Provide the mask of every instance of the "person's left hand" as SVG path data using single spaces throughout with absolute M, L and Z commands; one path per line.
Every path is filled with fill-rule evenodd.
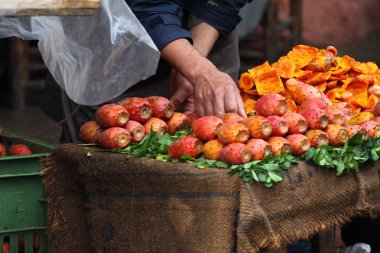
M 194 101 L 192 98 L 193 91 L 193 87 L 191 83 L 181 74 L 174 68 L 172 68 L 170 75 L 169 83 L 170 87 L 170 91 L 172 96 L 170 99 L 171 101 L 174 105 L 177 111 L 189 112 L 190 113 L 195 111 L 195 108 Z

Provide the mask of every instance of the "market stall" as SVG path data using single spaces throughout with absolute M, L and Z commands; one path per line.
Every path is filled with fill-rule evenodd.
M 357 172 L 337 177 L 334 171 L 324 170 L 303 162 L 285 172 L 284 181 L 269 189 L 257 183 L 251 184 L 243 183 L 239 177 L 227 175 L 228 169 L 197 169 L 192 164 L 159 162 L 151 159 L 127 159 L 125 155 L 109 153 L 95 152 L 89 157 L 84 147 L 72 144 L 59 145 L 45 164 L 44 181 L 49 207 L 50 232 L 53 252 L 70 252 L 74 249 L 78 252 L 219 252 L 254 252 L 260 248 L 277 248 L 302 238 L 306 239 L 313 235 L 348 221 L 353 215 L 360 214 L 377 215 L 380 210 L 380 182 L 378 165 L 369 164 L 360 168 Z

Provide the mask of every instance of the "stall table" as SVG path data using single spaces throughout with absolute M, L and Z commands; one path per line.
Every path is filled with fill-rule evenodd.
M 269 189 L 257 183 L 250 184 L 242 182 L 238 175 L 229 176 L 226 169 L 199 169 L 190 164 L 182 163 L 164 163 L 149 159 L 128 158 L 124 155 L 107 152 L 93 152 L 89 155 L 84 147 L 74 144 L 63 144 L 56 148 L 50 158 L 44 161 L 44 184 L 48 201 L 49 227 L 53 252 L 103 252 L 206 252 L 210 253 L 270 251 L 301 239 L 306 239 L 317 233 L 329 230 L 336 225 L 345 223 L 354 215 L 363 214 L 377 216 L 380 210 L 380 186 L 378 164 L 369 164 L 354 173 L 347 174 L 337 177 L 333 171 L 318 168 L 302 162 L 285 172 L 284 181 Z

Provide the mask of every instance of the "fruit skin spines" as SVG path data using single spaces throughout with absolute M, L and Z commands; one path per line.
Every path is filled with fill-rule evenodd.
M 24 144 L 12 144 L 9 148 L 9 154 L 10 156 L 23 155 L 27 155 L 32 154 L 32 152 L 28 146 Z
M 98 139 L 99 145 L 104 148 L 112 149 L 117 148 L 124 148 L 128 146 L 131 140 L 131 137 L 129 133 L 126 129 L 118 127 L 112 127 L 105 130 L 99 134 Z
M 94 144 L 98 142 L 97 139 L 99 134 L 103 131 L 103 127 L 96 121 L 87 121 L 89 122 L 85 122 L 80 128 L 79 133 L 79 137 L 82 142 L 87 144 L 94 143 Z
M 131 97 L 122 100 L 118 102 L 118 104 L 123 106 L 128 112 L 130 116 L 130 119 L 136 121 L 140 123 L 143 123 L 147 121 L 152 115 L 152 108 L 150 104 L 147 99 L 136 97 Z
M 216 131 L 217 137 L 220 142 L 224 144 L 229 144 L 237 142 L 242 143 L 243 143 L 247 142 L 250 136 L 249 130 L 248 129 L 244 124 L 240 123 L 233 123 L 231 124 L 223 124 L 217 127 Z
M 143 125 L 145 129 L 145 132 L 147 135 L 150 134 L 151 130 L 155 131 L 157 134 L 161 135 L 167 132 L 168 131 L 168 127 L 166 123 L 166 122 L 159 118 L 152 117 L 147 121 L 143 124 Z
M 293 151 L 296 155 L 301 155 L 303 154 L 310 148 L 311 144 L 309 140 L 305 135 L 299 134 L 291 134 L 293 135 L 288 135 L 286 138 L 289 142 Z
M 355 134 L 360 133 L 362 135 L 362 139 L 365 140 L 368 138 L 368 134 L 366 130 L 359 125 L 346 125 L 345 127 L 347 131 L 349 139 L 353 137 Z
M 131 142 L 136 143 L 140 142 L 145 136 L 145 128 L 138 122 L 133 120 L 129 120 L 124 128 L 130 133 L 131 137 Z
M 221 151 L 224 146 L 224 144 L 219 141 L 215 139 L 207 142 L 203 145 L 203 149 L 202 152 L 204 156 L 206 159 L 215 160 L 221 160 Z
M 274 136 L 275 137 L 270 137 L 267 142 L 271 145 L 272 152 L 273 156 L 279 156 L 283 153 L 285 152 L 289 153 L 292 152 L 291 146 L 289 141 L 286 139 L 282 137 Z
M 329 145 L 334 146 L 339 146 L 344 144 L 348 139 L 348 134 L 346 129 L 342 126 L 334 124 L 329 124 L 325 130 L 325 131 L 328 135 L 329 141 Z
M 287 109 L 287 102 L 285 98 L 282 95 L 274 93 L 270 93 L 265 95 L 257 100 L 254 106 L 254 108 L 258 115 L 265 116 L 265 117 L 270 116 L 281 116 L 286 113 Z
M 171 146 L 169 147 L 168 152 L 169 156 L 173 159 L 178 159 L 183 156 L 185 155 L 189 156 L 193 158 L 197 158 L 202 152 L 203 146 L 201 140 L 193 136 L 185 136 L 173 142 Z
M 324 131 L 318 129 L 314 130 L 310 130 L 304 135 L 309 139 L 311 147 L 317 147 L 321 145 L 328 145 L 328 135 Z
M 278 116 L 270 116 L 268 117 L 267 118 L 272 126 L 272 131 L 271 136 L 284 136 L 288 133 L 289 129 L 289 128 L 286 122 L 282 117 Z
M 219 117 L 222 119 L 222 120 L 224 124 L 239 123 L 244 123 L 245 118 L 236 113 L 227 113 Z
M 367 132 L 368 136 L 375 138 L 376 138 L 380 137 L 380 124 L 377 122 L 372 120 L 368 120 L 364 122 L 359 125 Z
M 158 118 L 165 120 L 167 120 L 172 117 L 175 107 L 171 101 L 164 97 L 158 96 L 151 96 L 146 98 L 150 104 L 152 108 L 152 116 Z
M 306 120 L 301 114 L 295 113 L 287 113 L 282 116 L 282 118 L 287 122 L 289 129 L 289 134 L 305 134 L 308 129 L 308 125 Z
M 249 139 L 246 145 L 251 152 L 252 154 L 251 160 L 253 161 L 256 160 L 263 160 L 267 155 L 272 154 L 272 150 L 270 144 L 267 142 L 261 139 Z
M 251 159 L 252 154 L 245 144 L 241 143 L 233 143 L 227 145 L 222 148 L 221 153 L 221 159 L 225 162 L 230 165 L 234 165 L 243 164 L 249 162 Z
M 190 120 L 188 116 L 182 113 L 176 112 L 174 112 L 172 116 L 167 122 L 168 130 L 169 134 L 174 135 L 177 131 L 182 130 L 190 129 L 191 128 L 191 124 Z
M 250 136 L 255 139 L 266 139 L 270 137 L 272 132 L 272 126 L 268 119 L 262 116 L 256 115 L 257 116 L 252 116 L 248 117 L 245 121 L 245 124 L 250 132 Z
M 97 109 L 95 113 L 95 117 L 97 122 L 105 128 L 116 127 L 121 127 L 125 126 L 125 125 L 129 119 L 129 114 L 127 110 L 122 106 L 117 104 L 105 104 Z
M 214 139 L 216 139 L 216 130 L 219 126 L 223 124 L 223 121 L 219 118 L 215 116 L 205 116 L 195 120 L 192 124 L 192 128 L 195 135 L 197 137 L 203 141 L 208 141 Z
M 301 114 L 306 120 L 307 124 L 309 129 L 322 129 L 326 128 L 329 123 L 329 119 L 325 111 L 321 109 L 307 109 L 309 110 L 302 111 Z

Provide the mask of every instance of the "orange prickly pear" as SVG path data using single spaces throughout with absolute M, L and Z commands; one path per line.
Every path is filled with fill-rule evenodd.
M 115 127 L 121 127 L 125 126 L 125 125 L 129 119 L 129 114 L 128 112 L 123 106 L 115 104 L 105 104 L 96 110 L 95 114 L 96 120 L 99 124 L 106 128 Z
M 305 134 L 306 136 L 309 140 L 312 147 L 317 147 L 321 145 L 328 145 L 328 134 L 321 130 L 317 129 L 315 130 L 310 130 Z
M 268 119 L 262 116 L 251 116 L 246 119 L 245 124 L 246 125 L 250 132 L 251 137 L 257 139 L 265 139 L 269 138 L 272 132 L 272 126 Z
M 292 149 L 289 141 L 286 139 L 282 137 L 274 136 L 276 137 L 271 137 L 268 139 L 268 143 L 271 145 L 272 153 L 275 156 L 279 156 L 283 153 L 288 153 L 292 152 Z
M 220 160 L 221 158 L 221 151 L 224 145 L 219 141 L 214 139 L 207 142 L 203 145 L 203 154 L 206 159 L 215 160 Z

